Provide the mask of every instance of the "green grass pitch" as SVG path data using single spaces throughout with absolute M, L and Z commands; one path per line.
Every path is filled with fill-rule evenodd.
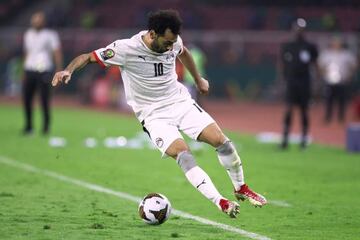
M 128 138 L 134 137 L 141 130 L 141 126 L 134 117 L 124 116 L 116 114 L 60 108 L 54 108 L 53 115 L 52 135 L 67 139 L 67 145 L 59 149 L 49 146 L 47 137 L 41 136 L 36 130 L 34 136 L 28 137 L 21 136 L 22 113 L 20 107 L 0 105 L 0 158 L 4 157 L 73 178 L 103 186 L 110 189 L 141 197 L 150 192 L 159 192 L 167 196 L 175 209 L 274 239 L 360 239 L 360 154 L 350 154 L 339 148 L 332 148 L 314 144 L 302 153 L 295 145 L 287 152 L 278 151 L 275 145 L 257 143 L 253 136 L 247 136 L 226 132 L 238 147 L 243 164 L 247 183 L 257 191 L 265 195 L 270 200 L 287 202 L 290 207 L 283 207 L 270 204 L 261 209 L 251 207 L 248 202 L 241 203 L 241 213 L 237 219 L 231 219 L 222 213 L 191 186 L 173 159 L 161 159 L 159 151 L 148 149 L 108 149 L 101 142 L 108 136 L 124 136 Z M 241 235 L 223 230 L 188 219 L 172 215 L 168 221 L 160 226 L 149 226 L 143 223 L 138 216 L 136 203 L 110 195 L 94 191 L 49 177 L 0 163 L 0 239 L 177 239 L 249 239 Z M 215 152 L 208 146 L 201 151 L 197 151 L 195 155 L 199 165 L 208 173 L 219 190 L 224 196 L 233 199 L 231 182 L 217 160 Z M 93 137 L 101 143 L 96 148 L 86 148 L 83 140 L 88 137 Z M 36 112 L 35 126 L 40 130 L 40 113 Z

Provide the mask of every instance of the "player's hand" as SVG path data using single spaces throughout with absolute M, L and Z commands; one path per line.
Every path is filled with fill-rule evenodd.
M 201 78 L 197 83 L 197 88 L 200 93 L 206 95 L 209 93 L 209 84 L 208 80 L 207 80 L 203 78 Z
M 65 82 L 66 85 L 70 80 L 71 78 L 71 73 L 68 71 L 65 70 L 63 71 L 56 72 L 56 73 L 53 78 L 52 82 L 52 86 L 56 86 L 61 83 L 64 82 Z

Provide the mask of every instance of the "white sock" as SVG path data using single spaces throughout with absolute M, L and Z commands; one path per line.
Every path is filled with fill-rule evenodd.
M 220 208 L 219 204 L 219 200 L 223 198 L 216 188 L 212 182 L 210 178 L 206 173 L 206 172 L 202 170 L 199 166 L 195 166 L 186 172 L 185 175 L 189 182 L 199 191 L 207 198 L 213 202 L 219 208 Z
M 218 154 L 218 158 L 220 162 L 224 167 L 226 169 L 235 189 L 235 190 L 239 190 L 241 186 L 245 184 L 243 170 L 241 160 L 235 148 L 231 142 L 229 141 L 228 141 L 218 148 L 217 149 Z

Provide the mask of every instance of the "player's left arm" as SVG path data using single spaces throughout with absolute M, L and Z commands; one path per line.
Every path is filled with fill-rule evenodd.
M 198 89 L 201 94 L 208 94 L 209 90 L 209 84 L 207 80 L 203 78 L 202 78 L 197 69 L 195 63 L 191 54 L 189 50 L 184 46 L 183 47 L 182 52 L 177 56 L 190 73 L 194 79 L 195 82 Z

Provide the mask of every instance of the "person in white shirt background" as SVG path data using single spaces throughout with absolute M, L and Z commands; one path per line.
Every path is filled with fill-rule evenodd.
M 343 41 L 340 37 L 334 36 L 331 40 L 329 47 L 321 52 L 318 60 L 318 64 L 322 77 L 325 82 L 325 114 L 324 119 L 325 123 L 331 122 L 333 113 L 334 105 L 336 102 L 338 105 L 338 122 L 345 122 L 346 103 L 350 95 L 350 84 L 357 67 L 357 61 L 355 55 L 350 50 L 345 48 Z
M 50 127 L 50 103 L 51 77 L 54 70 L 59 71 L 62 67 L 63 56 L 62 55 L 61 46 L 58 34 L 54 30 L 46 29 L 45 25 L 46 20 L 44 12 L 39 11 L 33 14 L 31 18 L 31 27 L 24 33 L 24 45 L 25 63 L 24 61 L 25 78 L 23 84 L 23 101 L 25 120 L 25 125 L 23 131 L 23 135 L 29 135 L 33 133 L 33 101 L 36 91 L 40 91 L 40 96 L 43 119 L 42 132 L 44 135 L 48 134 Z
M 68 83 L 74 71 L 79 69 L 90 63 L 98 62 L 102 67 L 115 66 L 120 66 L 127 102 L 132 108 L 137 118 L 143 125 L 143 130 L 147 133 L 154 144 L 161 152 L 163 156 L 169 156 L 175 159 L 184 173 L 188 181 L 205 197 L 211 201 L 223 212 L 234 218 L 240 212 L 238 203 L 228 200 L 220 194 L 205 171 L 197 165 L 195 159 L 180 132 L 184 133 L 193 139 L 207 143 L 215 148 L 220 162 L 226 170 L 232 182 L 235 196 L 238 200 L 248 200 L 252 205 L 261 207 L 267 203 L 265 198 L 252 190 L 245 184 L 241 160 L 233 144 L 223 133 L 212 117 L 193 100 L 185 86 L 178 82 L 175 67 L 176 57 L 180 60 L 191 74 L 200 93 L 206 95 L 209 91 L 209 84 L 207 80 L 202 78 L 189 51 L 183 44 L 181 37 L 179 36 L 182 22 L 176 10 L 162 10 L 149 14 L 148 30 L 142 31 L 130 38 L 115 41 L 107 46 L 88 53 L 82 54 L 72 60 L 65 70 L 57 72 L 53 78 L 52 85 L 56 86 L 63 82 Z

